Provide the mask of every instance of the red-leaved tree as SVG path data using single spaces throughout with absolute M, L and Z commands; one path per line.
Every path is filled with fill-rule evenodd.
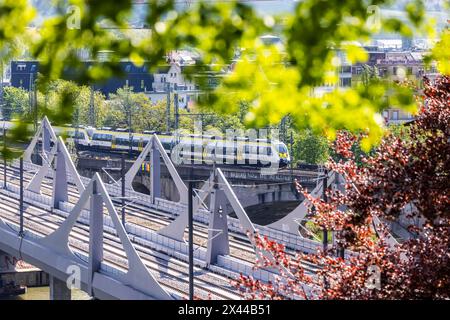
M 345 192 L 328 190 L 328 201 L 312 198 L 299 186 L 314 208 L 313 221 L 318 225 L 329 230 L 333 230 L 336 237 L 335 248 L 314 254 L 299 253 L 294 256 L 286 254 L 283 246 L 265 238 L 257 237 L 258 247 L 271 253 L 276 259 L 262 259 L 256 267 L 277 268 L 280 276 L 271 283 L 264 283 L 242 275 L 235 285 L 245 292 L 248 299 L 279 299 L 292 298 L 315 299 L 450 299 L 450 95 L 450 78 L 441 76 L 432 83 L 426 78 L 422 97 L 418 100 L 419 110 L 416 120 L 402 130 L 402 134 L 388 134 L 372 154 L 357 160 L 351 149 L 358 141 L 358 137 L 342 131 L 335 142 L 335 150 L 342 158 L 338 161 L 329 160 L 328 168 L 337 172 L 345 178 Z M 401 220 L 408 236 L 395 244 L 390 237 L 396 234 L 389 227 Z M 336 256 L 336 247 L 344 248 L 348 254 L 346 259 Z M 306 263 L 316 265 L 318 270 L 312 271 L 304 267 Z

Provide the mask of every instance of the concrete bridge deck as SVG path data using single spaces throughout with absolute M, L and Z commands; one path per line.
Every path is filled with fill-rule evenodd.
M 105 184 L 97 173 L 91 179 L 80 176 L 61 138 L 57 138 L 45 117 L 24 156 L 24 170 L 19 170 L 17 162 L 6 168 L 5 183 L 0 192 L 0 250 L 18 256 L 51 274 L 52 292 L 67 292 L 64 281 L 69 278 L 68 268 L 75 265 L 80 271 L 81 289 L 98 298 L 139 299 L 182 299 L 187 297 L 187 276 L 189 272 L 189 244 L 185 241 L 188 222 L 187 208 L 188 198 L 193 201 L 194 225 L 193 251 L 196 280 L 195 293 L 201 298 L 228 299 L 239 299 L 241 294 L 231 287 L 230 280 L 237 278 L 240 273 L 264 281 L 273 281 L 277 275 L 276 270 L 254 269 L 254 263 L 261 254 L 272 260 L 271 252 L 255 250 L 255 235 L 259 233 L 286 245 L 289 255 L 296 250 L 307 252 L 316 251 L 322 244 L 302 237 L 298 232 L 299 224 L 307 212 L 307 204 L 303 202 L 284 218 L 268 226 L 257 226 L 251 222 L 231 185 L 221 170 L 217 168 L 190 199 L 186 186 L 164 150 L 160 141 L 155 135 L 122 179 L 122 191 L 119 183 Z M 145 195 L 133 190 L 131 182 L 148 155 L 150 155 L 151 170 L 150 195 Z M 161 165 L 163 161 L 180 195 L 179 203 L 161 199 Z M 31 155 L 42 134 L 42 167 L 31 163 Z M 228 201 L 236 214 L 236 218 L 227 217 L 223 210 Z M 314 273 L 318 266 L 304 264 L 308 272 Z M 313 197 L 321 194 L 321 188 L 318 184 L 313 191 Z M 124 216 L 122 222 L 118 213 L 123 210 Z M 203 201 L 210 195 L 209 205 Z M 331 175 L 328 185 L 337 175 Z
M 126 216 L 127 228 L 133 243 L 148 269 L 157 274 L 158 281 L 170 292 L 174 293 L 180 298 L 187 298 L 187 277 L 188 273 L 187 254 L 177 256 L 180 260 L 174 258 L 174 253 L 168 254 L 162 246 L 157 247 L 150 245 L 147 239 L 149 232 L 153 232 L 167 225 L 175 219 L 173 215 L 134 203 L 126 207 Z M 196 259 L 195 275 L 196 279 L 195 291 L 199 298 L 228 299 L 238 299 L 242 297 L 231 286 L 231 280 L 236 278 L 240 272 L 252 274 L 252 266 L 255 260 L 255 254 L 252 246 L 246 237 L 241 233 L 230 231 L 230 255 L 228 259 L 235 263 L 234 270 L 214 265 L 212 269 L 206 268 L 200 253 L 205 254 L 208 238 L 208 226 L 198 221 L 195 225 L 194 241 L 198 249 L 202 249 Z M 26 232 L 38 236 L 45 236 L 55 230 L 66 218 L 67 213 L 33 201 L 25 200 L 25 211 L 24 219 Z M 14 192 L 19 186 L 18 167 L 12 166 L 7 168 L 7 177 L 8 189 L 0 191 L 0 218 L 4 220 L 8 226 L 17 229 L 19 223 L 18 218 L 18 193 Z M 105 238 L 105 265 L 117 268 L 119 272 L 127 271 L 126 257 L 124 252 L 120 247 L 120 242 L 112 229 Z M 78 221 L 70 236 L 70 247 L 82 257 L 87 260 L 87 245 L 86 241 L 89 237 L 89 227 L 86 221 Z M 52 189 L 52 178 L 45 178 L 42 187 L 42 196 L 46 196 L 50 201 Z M 46 267 L 16 250 L 9 250 L 3 246 L 0 240 L 0 249 L 16 256 L 20 254 L 46 271 Z M 70 183 L 69 203 L 73 205 L 80 199 L 75 186 Z M 24 181 L 29 183 L 34 173 L 24 172 Z M 97 292 L 97 297 L 106 298 L 118 298 L 104 293 Z M 115 205 L 119 209 L 121 205 L 119 200 L 114 200 Z M 316 266 L 304 265 L 313 272 Z M 181 248 L 186 243 L 180 243 L 180 253 L 187 252 Z M 274 275 L 265 274 L 266 280 Z M 228 263 L 224 260 L 222 266 Z M 0 166 L 0 173 L 4 167 Z

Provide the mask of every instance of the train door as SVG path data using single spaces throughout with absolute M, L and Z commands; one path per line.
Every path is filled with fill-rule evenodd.
M 236 141 L 236 164 L 245 164 L 244 149 L 244 145 L 241 143 L 237 143 Z
M 116 149 L 116 138 L 113 134 L 112 136 L 111 141 L 111 149 Z

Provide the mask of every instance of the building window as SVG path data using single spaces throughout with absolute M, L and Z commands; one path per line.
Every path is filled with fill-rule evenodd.
M 341 67 L 341 73 L 350 73 L 351 71 L 351 66 L 345 66 Z
M 24 71 L 26 69 L 26 65 L 24 64 L 18 64 L 17 66 L 17 70 L 20 71 Z
M 384 119 L 388 119 L 389 117 L 389 112 L 387 111 L 383 111 L 383 117 Z
M 344 87 L 350 87 L 351 85 L 351 78 L 341 78 L 340 83 L 341 81 L 341 86 Z
M 392 114 L 392 119 L 394 120 L 398 120 L 399 118 L 399 112 L 397 111 L 393 111 Z

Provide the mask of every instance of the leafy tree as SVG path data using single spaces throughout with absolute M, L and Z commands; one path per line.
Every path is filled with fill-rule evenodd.
M 29 3 L 27 0 L 4 0 L 0 5 L 0 51 L 2 54 L 2 58 L 6 51 L 14 51 L 18 40 L 26 34 L 26 30 L 35 15 L 35 10 Z
M 151 101 L 144 93 L 134 93 L 130 87 L 125 87 L 123 88 L 119 88 L 115 94 L 110 94 L 109 107 L 113 110 L 117 111 L 118 118 L 115 120 L 118 122 L 111 124 L 115 127 L 124 127 L 128 128 L 131 119 L 131 129 L 136 132 L 142 131 L 147 120 L 144 114 L 147 114 L 151 106 Z
M 162 131 L 167 131 L 167 104 L 165 100 L 162 100 L 152 104 L 150 108 L 146 110 L 146 114 L 141 115 L 146 118 L 146 123 L 144 129 L 147 130 L 159 131 L 164 132 Z M 180 121 L 180 127 L 185 128 L 183 127 L 187 126 L 184 122 L 183 117 Z
M 275 254 L 276 260 L 262 262 L 262 266 L 279 268 L 282 276 L 278 282 L 266 284 L 243 276 L 237 282 L 237 286 L 247 292 L 249 298 L 279 298 L 294 297 L 336 299 L 450 299 L 450 201 L 449 196 L 450 150 L 450 77 L 441 77 L 434 85 L 425 80 L 424 99 L 417 119 L 405 134 L 409 139 L 402 139 L 394 135 L 387 135 L 372 156 L 364 157 L 362 166 L 357 165 L 351 148 L 358 137 L 344 132 L 337 137 L 335 148 L 342 156 L 343 160 L 329 163 L 329 169 L 334 170 L 345 177 L 345 192 L 328 190 L 329 202 L 314 198 L 299 188 L 311 202 L 315 209 L 314 222 L 324 228 L 335 231 L 337 241 L 335 247 L 331 250 L 311 255 L 299 254 L 294 257 L 287 254 L 282 246 L 270 240 L 257 237 L 259 246 Z M 390 221 L 396 221 L 402 216 L 411 236 L 398 243 L 393 243 L 388 233 Z M 300 263 L 305 260 L 321 265 L 315 276 L 306 274 Z M 334 256 L 335 250 L 343 248 L 350 249 L 354 253 L 346 260 Z M 373 285 L 373 270 L 379 271 L 380 286 Z M 305 291 L 305 285 L 310 285 L 311 292 Z
M 368 86 L 375 80 L 378 80 L 379 78 L 379 72 L 377 67 L 375 66 L 371 67 L 371 66 L 365 64 L 362 68 L 362 81 L 363 85 Z
M 312 133 L 310 130 L 305 130 L 294 134 L 293 154 L 292 156 L 295 161 L 312 164 L 324 164 L 328 160 L 329 156 L 329 143 L 327 139 L 323 136 Z
M 107 114 L 105 116 L 102 126 L 111 127 L 121 127 L 124 117 L 123 111 L 119 109 L 110 107 L 108 110 Z
M 29 92 L 21 88 L 17 88 L 9 86 L 4 88 L 3 95 L 3 106 L 1 111 L 2 113 L 2 117 L 6 120 L 10 120 L 10 119 L 22 116 L 25 114 L 29 113 L 30 97 Z
M 381 27 L 383 31 L 394 32 L 410 37 L 414 31 L 433 32 L 433 28 L 424 20 L 424 4 L 419 0 L 406 4 L 405 9 L 410 25 L 397 19 L 381 17 L 379 24 L 369 8 L 388 4 L 390 0 L 325 1 L 307 0 L 298 2 L 293 12 L 283 17 L 270 16 L 260 17 L 251 6 L 239 1 L 220 3 L 203 1 L 183 9 L 175 8 L 175 0 L 149 1 L 145 22 L 151 29 L 148 37 L 132 39 L 124 32 L 110 32 L 111 28 L 125 29 L 131 12 L 132 0 L 116 1 L 113 6 L 106 0 L 87 1 L 71 0 L 80 10 L 79 21 L 66 12 L 64 2 L 59 2 L 55 16 L 46 20 L 40 31 L 40 35 L 30 41 L 30 56 L 41 61 L 42 83 L 60 78 L 65 67 L 77 70 L 76 80 L 82 84 L 88 84 L 120 74 L 119 62 L 126 57 L 138 65 L 151 60 L 154 68 L 164 61 L 168 51 L 185 47 L 195 47 L 201 55 L 201 61 L 187 73 L 187 78 L 198 72 L 216 71 L 239 55 L 234 71 L 223 78 L 218 88 L 209 92 L 207 104 L 214 110 L 235 115 L 240 102 L 249 106 L 244 119 L 247 126 L 264 126 L 277 124 L 287 113 L 295 119 L 293 123 L 297 129 L 311 128 L 316 133 L 324 131 L 332 139 L 338 130 L 345 128 L 354 132 L 363 131 L 367 133 L 361 143 L 365 151 L 381 139 L 384 130 L 376 114 L 387 107 L 385 94 L 407 111 L 413 106 L 412 91 L 383 83 L 368 87 L 357 87 L 344 91 L 336 90 L 319 98 L 310 94 L 316 85 L 335 82 L 341 51 L 353 63 L 366 61 L 367 55 L 363 49 L 354 45 L 352 41 L 366 40 Z M 0 50 L 22 33 L 33 18 L 33 7 L 26 1 L 3 1 L 0 8 Z M 444 31 L 441 41 L 432 52 L 431 58 L 438 60 L 440 72 L 448 73 L 448 31 Z M 80 61 L 79 50 L 90 50 L 93 60 L 98 60 L 100 52 L 112 51 L 108 61 L 94 64 L 91 68 L 85 68 Z M 280 30 L 285 41 L 284 49 L 262 44 L 258 37 L 265 33 L 276 33 Z M 68 107 L 57 111 L 70 113 L 72 108 Z
M 210 112 L 203 117 L 203 127 L 207 130 L 217 130 L 225 135 L 227 129 L 239 131 L 239 130 L 244 131 L 245 127 L 243 123 L 240 118 L 236 115 L 218 114 L 219 113 Z
M 104 123 L 105 125 L 115 127 L 128 127 L 128 120 L 129 112 L 131 112 L 131 120 L 133 132 L 141 132 L 145 130 L 160 131 L 166 131 L 167 111 L 166 101 L 159 101 L 154 103 L 143 93 L 135 93 L 125 86 L 124 88 L 119 88 L 115 94 L 110 94 L 110 99 L 107 103 L 110 109 L 105 114 L 106 117 Z M 192 129 L 192 125 L 189 120 L 182 116 L 186 111 L 184 110 L 180 110 L 180 128 Z M 172 103 L 171 111 L 173 112 L 173 105 Z
M 78 115 L 78 123 L 83 124 L 90 124 L 90 114 L 91 92 L 91 88 L 83 85 L 80 89 L 77 101 L 75 106 L 76 110 L 74 116 L 74 124 L 76 121 L 75 116 Z M 110 111 L 108 108 L 108 103 L 106 100 L 104 95 L 99 91 L 94 91 L 93 96 L 94 118 L 93 116 L 94 121 L 93 126 L 98 128 L 102 126 L 106 119 L 107 115 Z

